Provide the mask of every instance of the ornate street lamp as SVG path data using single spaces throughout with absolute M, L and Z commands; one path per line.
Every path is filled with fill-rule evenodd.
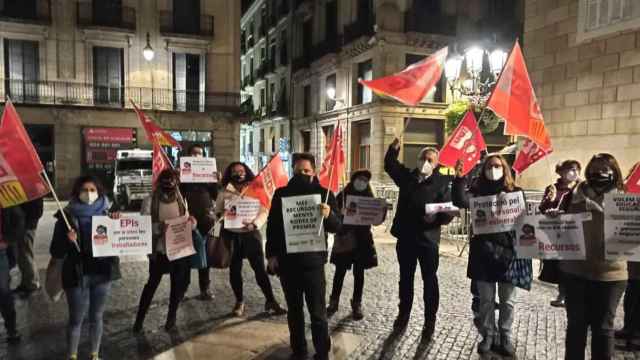
M 146 45 L 143 49 L 143 57 L 144 57 L 146 61 L 152 61 L 154 57 L 154 51 L 150 43 L 150 35 L 147 31 L 146 38 Z

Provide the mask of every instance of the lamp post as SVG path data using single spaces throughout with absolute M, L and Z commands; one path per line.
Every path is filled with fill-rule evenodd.
M 150 36 L 149 32 L 147 32 L 146 37 L 146 46 L 142 49 L 143 57 L 144 57 L 146 61 L 152 61 L 154 57 L 155 54 L 153 48 L 151 47 L 150 40 Z
M 503 67 L 507 57 L 507 53 L 500 48 L 496 48 L 491 51 L 481 47 L 474 45 L 464 51 L 464 56 L 459 54 L 454 54 L 447 59 L 445 66 L 445 75 L 451 91 L 454 97 L 456 93 L 468 98 L 474 103 L 479 105 L 485 102 Z M 487 55 L 490 74 L 483 73 L 485 55 Z M 465 66 L 466 74 L 462 74 L 463 62 Z

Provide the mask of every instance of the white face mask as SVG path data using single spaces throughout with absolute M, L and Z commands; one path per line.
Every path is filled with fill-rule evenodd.
M 566 172 L 563 177 L 565 180 L 569 182 L 573 182 L 577 180 L 578 179 L 578 175 L 576 171 L 577 170 L 570 170 Z
M 504 175 L 503 170 L 502 168 L 495 168 L 491 167 L 493 168 L 488 169 L 485 171 L 485 175 L 488 179 L 492 181 L 496 181 L 502 179 Z
M 90 205 L 94 203 L 98 198 L 99 196 L 97 192 L 90 192 L 84 191 L 80 193 L 79 198 L 83 203 Z
M 361 192 L 366 190 L 368 185 L 368 182 L 358 179 L 357 178 L 354 182 L 354 186 L 355 190 Z
M 420 172 L 425 178 L 431 176 L 433 172 L 433 167 L 429 161 L 424 160 L 420 159 L 417 163 L 417 167 Z

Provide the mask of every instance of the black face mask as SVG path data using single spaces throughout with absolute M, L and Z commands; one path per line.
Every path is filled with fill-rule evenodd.
M 234 174 L 231 177 L 232 182 L 236 184 L 241 184 L 245 182 L 245 177 L 244 175 Z
M 298 181 L 302 183 L 309 184 L 311 184 L 313 180 L 313 176 L 309 175 L 301 174 L 302 173 L 298 173 L 294 175 L 294 178 Z
M 594 174 L 590 174 L 587 179 L 588 181 L 593 187 L 601 189 L 608 189 L 614 185 L 614 178 L 612 172 L 599 172 Z

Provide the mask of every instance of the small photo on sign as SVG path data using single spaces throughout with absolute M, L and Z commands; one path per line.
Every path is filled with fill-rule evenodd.
M 520 246 L 530 246 L 535 245 L 537 241 L 535 233 L 535 228 L 533 225 L 529 224 L 524 224 L 522 227 L 522 233 L 519 238 L 519 242 Z
M 344 224 L 351 225 L 361 225 L 365 226 L 374 225 L 380 225 L 384 220 L 387 210 L 387 204 L 385 199 L 359 196 L 347 195 L 346 200 L 346 205 L 343 211 L 344 215 Z

